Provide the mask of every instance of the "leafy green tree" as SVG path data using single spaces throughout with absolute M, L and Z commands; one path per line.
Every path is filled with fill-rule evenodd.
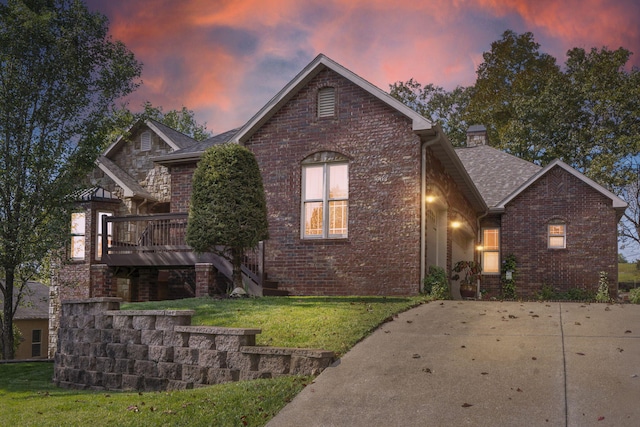
M 440 122 L 452 141 L 463 141 L 469 124 L 482 124 L 487 127 L 490 144 L 516 156 L 543 166 L 552 160 L 558 158 L 600 183 L 618 192 L 632 179 L 632 159 L 640 150 L 640 69 L 627 67 L 631 52 L 623 48 L 612 51 L 606 48 L 589 50 L 575 48 L 568 51 L 564 68 L 558 66 L 554 57 L 542 52 L 532 33 L 519 34 L 507 29 L 500 39 L 491 44 L 491 49 L 483 54 L 484 62 L 477 68 L 477 81 L 470 88 L 457 88 L 450 93 L 434 85 L 423 86 L 411 78 L 408 82 L 391 85 L 391 94 L 425 116 Z
M 189 136 L 198 141 L 202 141 L 210 137 L 212 133 L 207 130 L 206 123 L 201 124 L 196 120 L 194 111 L 189 109 L 184 106 L 179 110 L 171 110 L 165 113 L 161 106 L 154 106 L 148 101 L 142 105 L 143 109 L 140 113 L 132 113 L 126 105 L 121 107 L 116 113 L 115 118 L 115 131 L 111 138 L 112 141 L 125 134 L 127 129 L 139 120 L 153 119 Z
M 42 270 L 41 261 L 50 249 L 63 246 L 68 238 L 70 195 L 78 190 L 104 146 L 104 142 L 111 131 L 113 110 L 117 99 L 130 93 L 137 87 L 141 66 L 125 46 L 109 37 L 106 17 L 89 11 L 80 0 L 9 0 L 0 6 L 0 286 L 4 300 L 3 315 L 1 319 L 3 358 L 10 359 L 14 357 L 13 318 L 17 306 L 14 302 L 14 286 L 19 300 L 25 282 Z
M 468 123 L 466 119 L 466 110 L 470 101 L 471 87 L 457 86 L 451 93 L 441 87 L 430 84 L 423 86 L 413 79 L 403 82 L 396 82 L 390 86 L 390 95 L 406 104 L 425 117 L 441 125 L 453 145 L 459 146 L 464 144 L 466 140 L 466 129 L 473 123 Z
M 233 287 L 242 287 L 241 266 L 245 251 L 255 247 L 261 240 L 265 240 L 268 236 L 266 201 L 260 171 L 254 155 L 246 148 L 237 144 L 223 144 L 213 146 L 206 150 L 194 173 L 187 231 L 187 243 L 198 253 L 210 252 L 222 256 L 230 261 L 233 267 Z

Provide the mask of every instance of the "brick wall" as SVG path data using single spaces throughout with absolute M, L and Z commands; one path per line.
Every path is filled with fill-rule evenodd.
M 420 269 L 420 140 L 412 131 L 411 121 L 362 89 L 335 73 L 327 70 L 321 72 L 285 105 L 247 141 L 246 145 L 256 156 L 262 172 L 268 207 L 270 239 L 266 243 L 266 270 L 270 279 L 278 281 L 279 286 L 295 294 L 318 295 L 382 295 L 415 294 L 419 291 Z M 333 240 L 304 240 L 300 239 L 301 193 L 301 161 L 310 155 L 321 151 L 333 151 L 349 158 L 349 238 Z M 336 117 L 316 119 L 317 89 L 327 86 L 335 87 L 337 100 Z
M 190 326 L 193 311 L 152 310 L 120 311 L 118 298 L 96 298 L 82 301 L 67 301 L 63 303 L 54 364 L 54 383 L 63 388 L 101 390 L 142 390 L 189 389 L 204 385 L 285 375 L 317 375 L 331 363 L 335 356 L 333 352 L 323 350 L 268 347 L 255 347 L 255 337 L 261 330 L 249 328 L 226 328 L 206 326 Z
M 502 257 L 514 253 L 517 259 L 519 272 L 516 285 L 520 296 L 533 296 L 546 284 L 561 290 L 578 287 L 597 291 L 600 270 L 608 274 L 610 289 L 614 292 L 617 288 L 617 227 L 616 214 L 609 199 L 561 168 L 557 166 L 508 204 L 502 218 Z M 563 220 L 566 224 L 566 249 L 547 249 L 547 224 L 552 220 Z
M 177 165 L 172 165 L 170 171 L 172 179 L 171 182 L 171 212 L 174 213 L 188 212 L 191 194 L 192 184 L 192 178 L 196 167 L 196 163 L 191 164 Z

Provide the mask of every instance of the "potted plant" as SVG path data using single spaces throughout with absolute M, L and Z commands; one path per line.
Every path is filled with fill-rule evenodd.
M 477 289 L 477 280 L 481 271 L 480 265 L 474 261 L 460 261 L 455 264 L 452 270 L 453 273 L 452 280 L 460 280 L 460 291 L 462 298 L 472 298 L 476 297 Z

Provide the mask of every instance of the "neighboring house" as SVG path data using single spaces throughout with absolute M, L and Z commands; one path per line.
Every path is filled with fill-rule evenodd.
M 456 262 L 476 260 L 484 266 L 480 287 L 493 295 L 499 294 L 501 261 L 513 253 L 518 261 L 517 288 L 521 296 L 531 296 L 545 284 L 564 289 L 575 287 L 597 288 L 599 272 L 606 271 L 613 289 L 617 283 L 617 223 L 626 205 L 621 199 L 558 160 L 542 168 L 489 147 L 482 127 L 471 127 L 466 148 L 454 149 L 441 128 L 326 56 L 318 56 L 241 128 L 198 142 L 154 121 L 140 122 L 105 152 L 92 179 L 93 189 L 79 196 L 79 211 L 74 215 L 69 261 L 59 272 L 61 298 L 116 296 L 135 301 L 207 295 L 229 274 L 227 263 L 212 254 L 194 254 L 184 240 L 193 171 L 205 149 L 223 142 L 241 143 L 254 153 L 261 169 L 267 200 L 270 239 L 247 256 L 245 284 L 257 293 L 287 293 L 299 295 L 416 295 L 430 266 L 439 266 L 450 272 Z M 453 296 L 459 298 L 459 284 L 453 281 Z
M 45 359 L 48 357 L 49 335 L 49 287 L 37 282 L 29 282 L 26 283 L 26 287 L 23 291 L 22 298 L 14 315 L 13 322 L 20 332 L 21 336 L 20 343 L 15 354 L 15 359 Z M 2 295 L 0 293 L 0 304 L 3 300 Z M 18 297 L 14 294 L 14 300 Z

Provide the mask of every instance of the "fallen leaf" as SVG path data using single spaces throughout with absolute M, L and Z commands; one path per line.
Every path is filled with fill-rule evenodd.
M 532 360 L 537 360 L 537 358 L 536 357 L 532 357 Z
M 579 322 L 575 322 L 575 325 L 581 325 L 581 323 Z
M 605 311 L 610 311 L 611 310 L 610 307 L 605 307 Z
M 598 421 L 602 421 L 606 418 L 604 416 L 600 416 L 598 419 Z
M 522 392 L 524 391 L 519 388 L 518 387 L 516 391 L 518 392 Z
M 621 352 L 625 351 L 621 348 L 618 348 L 616 349 L 620 352 Z
M 584 354 L 586 353 L 578 352 L 575 354 L 582 356 L 586 355 Z
M 467 403 L 463 403 L 462 406 L 463 408 L 467 408 L 473 406 L 472 404 Z
M 429 368 L 423 368 L 422 371 L 426 373 L 430 373 L 428 374 L 432 373 L 432 370 Z
M 127 408 L 128 411 L 136 412 L 139 412 L 139 409 L 137 405 L 132 405 Z
M 518 317 L 514 315 L 509 314 L 511 315 L 507 316 L 511 319 L 515 319 Z
M 405 321 L 410 324 L 410 323 L 414 323 L 412 322 L 414 321 L 410 320 Z
M 488 372 L 481 372 L 481 375 L 488 375 Z
M 627 330 L 626 329 L 625 334 L 629 334 L 633 332 L 631 330 Z
M 419 354 L 413 354 L 412 358 L 413 357 L 415 359 L 417 359 L 421 357 Z
M 536 314 L 534 314 L 530 316 L 533 318 L 537 318 L 540 316 Z
M 466 346 L 464 345 L 462 345 L 461 348 L 466 348 Z

